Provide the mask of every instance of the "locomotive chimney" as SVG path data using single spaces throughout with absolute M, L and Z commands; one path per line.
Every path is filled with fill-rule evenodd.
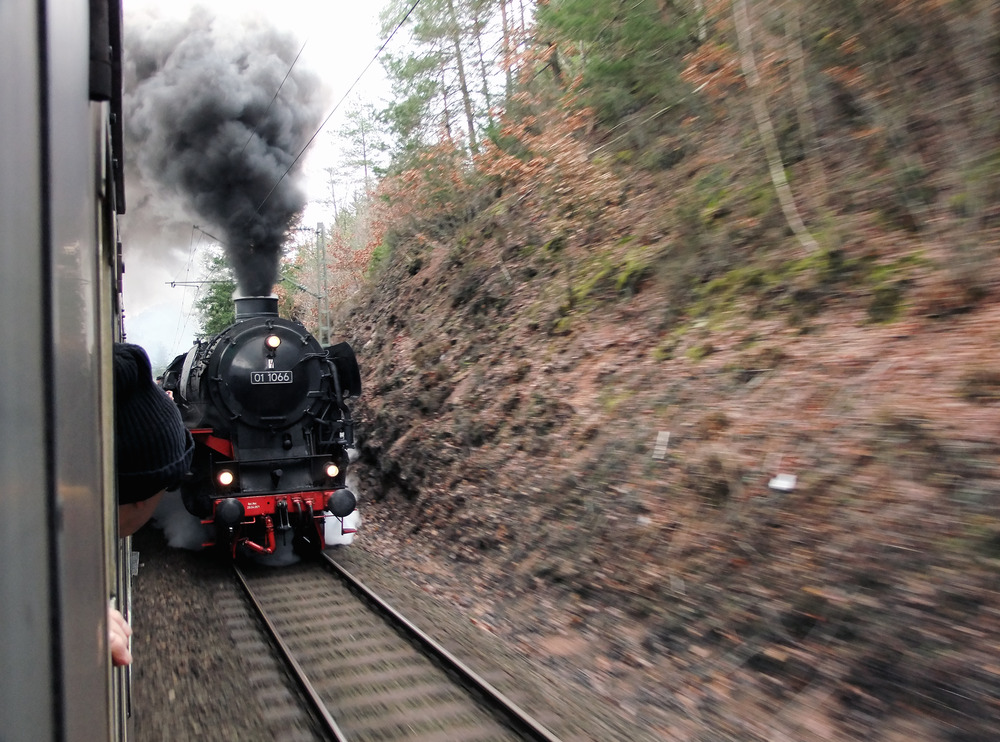
M 248 319 L 252 317 L 267 316 L 278 316 L 278 298 L 275 294 L 268 296 L 257 296 L 241 297 L 235 298 L 235 314 L 236 320 Z

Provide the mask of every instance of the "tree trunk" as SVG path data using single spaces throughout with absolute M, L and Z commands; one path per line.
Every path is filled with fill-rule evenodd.
M 737 31 L 738 44 L 741 52 L 741 63 L 751 95 L 757 127 L 764 147 L 772 182 L 776 190 L 784 215 L 789 226 L 807 252 L 816 252 L 820 247 L 806 228 L 797 209 L 784 169 L 772 124 L 766 106 L 754 57 L 750 23 L 745 0 L 733 0 L 734 21 Z
M 695 0 L 695 9 L 698 16 L 698 38 L 699 42 L 704 42 L 707 37 L 707 24 L 704 4 L 704 0 Z
M 804 53 L 802 43 L 800 17 L 800 8 L 797 0 L 786 0 L 788 24 L 786 30 L 788 52 L 791 62 L 792 83 L 791 88 L 795 99 L 804 155 L 807 163 L 813 188 L 817 195 L 816 203 L 825 204 L 828 189 L 821 156 L 817 146 L 816 129 L 806 76 Z
M 467 121 L 470 150 L 474 153 L 478 151 L 475 130 L 475 125 L 472 102 L 466 78 L 461 47 L 461 41 L 458 21 L 454 6 L 453 0 L 447 0 L 448 12 L 449 10 L 452 40 L 459 79 L 460 90 L 462 97 Z
M 507 11 L 507 0 L 500 0 L 500 6 L 502 25 L 503 47 L 503 63 L 505 75 L 505 83 L 504 100 L 509 102 L 513 89 L 512 63 L 511 56 L 512 52 L 511 39 L 511 31 Z
M 489 76 L 484 56 L 482 45 L 482 29 L 483 25 L 480 19 L 478 6 L 473 3 L 473 25 L 478 53 L 480 70 L 482 78 L 482 90 L 486 107 L 488 121 L 492 125 L 492 104 L 489 86 Z
M 443 123 L 446 137 L 449 141 L 453 141 L 452 133 L 450 108 L 449 99 L 449 90 L 445 73 L 445 55 L 442 55 L 440 73 L 442 97 L 443 99 Z
M 364 172 L 365 190 L 366 195 L 371 193 L 369 177 L 369 167 L 366 137 L 366 132 L 363 125 L 360 132 L 361 136 L 362 154 L 362 159 Z

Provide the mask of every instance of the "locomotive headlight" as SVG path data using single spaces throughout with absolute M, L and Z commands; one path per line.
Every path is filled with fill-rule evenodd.
M 281 342 L 281 338 L 276 335 L 269 335 L 265 340 L 266 346 L 272 350 L 277 349 Z
M 219 485 L 226 487 L 231 486 L 235 479 L 233 472 L 227 470 L 223 470 L 218 473 L 217 478 Z
M 336 464 L 332 463 L 328 463 L 325 468 L 325 472 L 327 477 L 331 478 L 335 478 L 340 472 L 339 468 Z

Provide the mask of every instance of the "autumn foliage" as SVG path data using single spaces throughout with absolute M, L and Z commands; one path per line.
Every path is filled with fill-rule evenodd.
M 445 136 L 380 183 L 370 209 L 369 266 L 358 293 L 342 309 L 343 329 L 364 352 L 367 395 L 360 404 L 362 464 L 369 474 L 378 548 L 463 595 L 474 592 L 473 618 L 491 617 L 513 644 L 546 635 L 582 636 L 574 670 L 627 705 L 662 739 L 989 739 L 1000 729 L 995 573 L 1000 549 L 997 346 L 1000 306 L 999 10 L 990 2 L 640 2 L 623 5 L 551 1 L 510 61 L 512 87 L 473 148 Z

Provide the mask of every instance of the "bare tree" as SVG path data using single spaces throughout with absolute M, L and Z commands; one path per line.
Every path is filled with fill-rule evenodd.
M 754 55 L 750 21 L 746 6 L 746 0 L 733 0 L 733 10 L 743 70 L 752 99 L 752 103 L 759 134 L 763 144 L 771 178 L 787 222 L 802 245 L 809 253 L 815 252 L 820 248 L 803 222 L 796 206 L 784 169 L 772 123 L 768 112 Z

